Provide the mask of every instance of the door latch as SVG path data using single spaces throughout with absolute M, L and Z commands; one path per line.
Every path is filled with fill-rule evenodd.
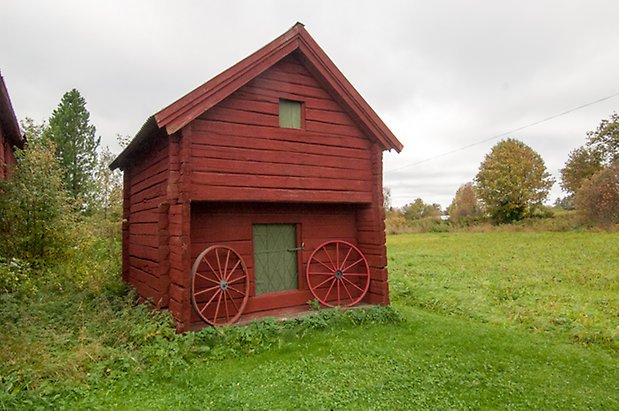
M 288 248 L 286 251 L 292 252 L 302 250 L 304 250 L 304 241 L 301 245 L 301 247 L 292 248 Z

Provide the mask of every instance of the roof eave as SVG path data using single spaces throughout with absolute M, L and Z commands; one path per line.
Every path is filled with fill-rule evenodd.
M 5 135 L 12 145 L 17 147 L 23 150 L 25 141 L 21 133 L 17 119 L 15 115 L 9 95 L 3 78 L 0 74 L 0 123 Z
M 124 170 L 129 156 L 135 152 L 142 144 L 146 140 L 159 129 L 154 116 L 150 116 L 143 125 L 128 146 L 110 163 L 109 168 L 112 170 L 118 169 Z

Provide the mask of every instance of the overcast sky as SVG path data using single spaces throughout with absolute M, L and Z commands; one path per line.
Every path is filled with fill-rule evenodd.
M 31 117 L 38 121 L 47 120 L 64 92 L 76 87 L 86 99 L 91 118 L 103 143 L 118 153 L 116 134 L 134 135 L 146 118 L 280 35 L 299 20 L 402 142 L 403 153 L 385 153 L 384 184 L 391 189 L 393 205 L 400 206 L 419 198 L 447 207 L 459 186 L 473 179 L 484 156 L 499 139 L 490 138 L 619 92 L 619 1 L 297 1 L 47 1 L 3 0 L 0 10 L 0 66 L 18 118 Z M 556 180 L 569 152 L 585 142 L 586 133 L 619 108 L 619 95 L 508 135 L 520 139 L 541 154 Z M 549 200 L 562 195 L 556 183 Z M 467 149 L 460 148 L 488 139 Z

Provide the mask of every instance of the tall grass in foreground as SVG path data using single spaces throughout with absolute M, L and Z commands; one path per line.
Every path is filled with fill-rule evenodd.
M 101 235 L 84 233 L 82 245 L 69 251 L 67 259 L 32 274 L 33 283 L 21 291 L 0 293 L 0 409 L 181 409 L 185 408 L 320 409 L 403 409 L 462 408 L 561 409 L 570 408 L 615 409 L 619 408 L 619 365 L 616 354 L 617 279 L 617 233 L 476 233 L 416 234 L 388 237 L 388 246 L 393 306 L 343 312 L 322 309 L 313 316 L 285 323 L 263 320 L 246 327 L 207 328 L 195 333 L 175 334 L 169 315 L 135 303 L 137 297 L 120 282 L 118 241 Z
M 598 345 L 619 354 L 619 233 L 570 232 L 566 233 L 494 232 L 486 233 L 413 234 L 390 236 L 388 240 L 390 279 L 392 300 L 400 304 L 415 306 L 439 313 L 464 316 L 483 322 L 522 327 L 537 333 L 559 336 L 583 345 Z

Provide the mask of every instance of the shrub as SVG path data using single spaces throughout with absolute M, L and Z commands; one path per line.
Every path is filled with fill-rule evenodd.
M 28 145 L 27 150 L 16 150 L 17 162 L 12 179 L 2 182 L 0 186 L 2 193 L 0 197 L 0 254 L 9 258 L 18 258 L 33 262 L 58 258 L 62 256 L 70 243 L 67 233 L 72 224 L 72 214 L 68 197 L 62 186 L 62 173 L 55 157 L 53 144 L 36 143 Z
M 596 173 L 589 179 L 584 182 L 576 195 L 576 209 L 589 221 L 597 225 L 608 227 L 619 223 L 619 166 L 613 166 L 602 170 Z
M 4 259 L 0 257 L 0 294 L 5 293 L 10 293 L 18 291 L 28 292 L 34 289 L 34 286 L 31 280 L 32 276 L 32 269 L 29 263 L 25 261 L 16 258 Z

